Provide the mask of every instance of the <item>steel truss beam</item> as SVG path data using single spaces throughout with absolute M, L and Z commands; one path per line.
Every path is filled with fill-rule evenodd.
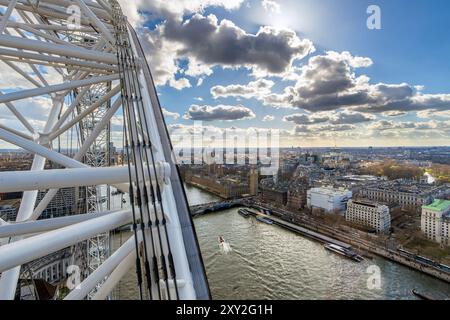
M 34 221 L 16 222 L 6 223 L 0 226 L 0 238 L 6 238 L 16 236 L 20 236 L 41 233 L 54 230 L 68 226 L 85 221 L 93 219 L 110 214 L 115 211 L 107 211 L 103 212 L 97 213 L 86 215 L 88 214 L 82 214 L 67 216 L 59 217 L 51 219 L 46 219 Z
M 119 75 L 115 74 L 111 75 L 97 77 L 87 78 L 89 79 L 71 81 L 56 85 L 34 89 L 23 90 L 23 91 L 4 94 L 0 96 L 0 103 L 3 103 L 39 96 L 65 91 L 77 88 L 110 81 L 119 80 Z
M 122 189 L 127 190 L 129 179 L 128 167 L 124 166 L 118 166 L 116 167 L 77 168 L 75 169 L 57 169 L 38 171 L 14 171 L 0 172 L 0 193 L 39 190 L 74 187 L 79 186 L 85 186 L 103 184 L 113 185 L 118 186 L 123 184 Z M 145 178 L 148 179 L 148 173 Z M 132 176 L 135 179 L 134 173 Z
M 131 222 L 131 211 L 128 209 L 112 213 L 55 230 L 47 232 L 34 236 L 1 246 L 0 247 L 0 273 L 51 253 L 70 246 L 103 232 L 114 229 L 127 224 Z

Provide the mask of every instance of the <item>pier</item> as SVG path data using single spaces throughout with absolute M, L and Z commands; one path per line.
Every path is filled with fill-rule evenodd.
M 312 239 L 318 241 L 322 243 L 330 243 L 335 244 L 347 249 L 351 249 L 353 247 L 349 244 L 327 236 L 305 228 L 283 220 L 273 216 L 263 215 L 270 219 L 277 225 L 284 228 Z
M 271 212 L 272 210 L 259 205 L 246 198 L 241 199 L 227 200 L 202 204 L 198 205 L 190 206 L 191 214 L 193 216 L 203 215 L 209 213 L 217 212 L 235 207 L 242 206 L 255 209 L 263 212 L 265 211 Z M 272 220 L 277 225 L 304 236 L 323 243 L 332 243 L 348 249 L 352 248 L 350 244 L 340 241 L 319 233 L 283 220 L 272 215 L 267 215 L 262 213 L 249 210 L 255 216 L 259 215 Z

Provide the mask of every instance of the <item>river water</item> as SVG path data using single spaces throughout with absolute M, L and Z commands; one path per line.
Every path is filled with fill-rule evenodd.
M 384 259 L 376 258 L 357 263 L 325 250 L 322 245 L 274 225 L 268 225 L 258 222 L 252 217 L 247 219 L 239 215 L 236 208 L 195 218 L 194 221 L 213 299 L 397 299 L 416 299 L 410 292 L 415 288 L 422 292 L 428 293 L 437 298 L 450 298 L 450 285 L 431 277 Z M 116 296 L 121 299 L 136 299 L 136 278 L 133 269 L 129 273 L 116 290 Z M 185 186 L 190 205 L 205 203 L 219 199 L 194 187 Z M 220 248 L 217 239 L 221 235 L 231 247 L 232 251 L 225 254 Z M 130 235 L 123 233 L 114 237 L 117 244 L 121 236 L 123 241 Z

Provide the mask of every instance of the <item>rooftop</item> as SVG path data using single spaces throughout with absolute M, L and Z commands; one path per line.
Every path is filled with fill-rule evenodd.
M 450 201 L 448 200 L 435 199 L 430 205 L 422 206 L 422 208 L 441 212 L 446 210 L 450 208 Z
M 334 188 L 331 186 L 327 186 L 323 187 L 318 187 L 312 188 L 308 191 L 315 193 L 318 193 L 330 195 L 346 195 L 351 192 L 350 191 L 344 188 Z
M 428 184 L 411 181 L 398 179 L 398 180 L 379 182 L 370 185 L 366 188 L 371 189 L 389 191 L 401 192 L 406 193 L 420 195 L 426 195 L 433 192 L 437 189 L 448 188 L 448 185 L 436 186 Z
M 350 200 L 352 204 L 368 206 L 375 208 L 382 204 L 377 203 L 377 202 L 366 199 L 353 199 L 355 200 Z

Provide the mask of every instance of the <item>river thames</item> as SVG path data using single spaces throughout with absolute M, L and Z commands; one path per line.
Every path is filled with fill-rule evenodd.
M 412 288 L 430 294 L 436 298 L 450 298 L 450 285 L 414 270 L 378 257 L 358 263 L 352 261 L 325 250 L 322 245 L 279 227 L 258 222 L 252 217 L 246 219 L 237 213 L 236 208 L 197 217 L 194 221 L 213 299 L 396 299 L 415 299 L 411 292 Z M 130 270 L 129 274 L 124 278 L 115 294 L 122 299 L 137 299 L 135 270 Z M 190 205 L 205 203 L 218 200 L 215 196 L 193 187 L 185 186 Z M 225 253 L 219 248 L 218 236 L 222 236 L 231 247 L 231 252 Z M 115 241 L 123 242 L 129 234 L 115 235 Z M 375 279 L 378 270 L 380 277 Z

